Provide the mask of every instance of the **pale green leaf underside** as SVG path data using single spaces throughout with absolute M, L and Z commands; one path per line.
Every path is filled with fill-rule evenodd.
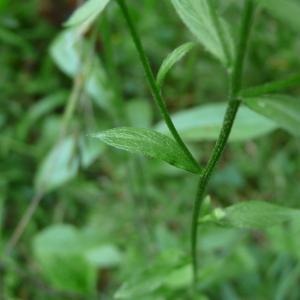
M 62 140 L 59 144 L 55 145 L 49 153 L 44 159 L 40 165 L 35 178 L 35 186 L 37 190 L 42 191 L 50 191 L 55 189 L 63 185 L 75 176 L 77 172 L 79 166 L 79 162 L 76 155 L 76 141 L 71 137 L 69 137 L 64 140 Z
M 181 149 L 175 141 L 169 137 L 157 132 L 148 129 L 124 127 L 111 129 L 101 133 L 90 135 L 93 137 L 98 138 L 108 145 L 127 151 L 135 153 L 139 153 L 150 157 L 164 161 L 179 168 L 184 169 L 193 173 L 199 173 L 200 169 L 190 158 L 186 156 L 185 152 Z
M 300 2 L 297 0 L 255 0 L 264 7 L 273 15 L 292 28 L 297 31 L 300 31 L 300 17 L 299 19 L 300 11 Z
M 174 114 L 172 119 L 181 136 L 187 141 L 214 140 L 218 138 L 222 125 L 226 109 L 226 103 L 216 103 L 214 104 L 204 105 Z M 259 137 L 272 131 L 278 127 L 274 122 L 252 111 L 246 107 L 241 106 L 237 115 L 229 140 L 231 141 L 243 141 Z M 164 123 L 160 122 L 155 129 L 161 132 L 167 134 L 168 130 Z
M 37 191 L 49 192 L 59 188 L 68 182 L 76 176 L 80 165 L 84 168 L 89 167 L 94 160 L 99 156 L 103 149 L 103 147 L 99 147 L 99 143 L 94 143 L 90 140 L 84 139 L 80 137 L 78 140 L 71 136 L 64 139 L 54 146 L 41 162 L 35 177 L 35 187 Z M 79 152 L 80 154 L 80 160 L 79 157 Z
M 194 47 L 194 43 L 190 42 L 189 42 L 180 46 L 170 53 L 163 62 L 161 66 L 157 75 L 157 83 L 159 86 L 161 88 L 165 79 L 165 78 L 174 65 L 179 61 Z
M 65 25 L 70 27 L 83 25 L 88 26 L 92 23 L 103 10 L 106 6 L 110 0 L 88 0 L 74 12 L 65 24 Z
M 266 96 L 246 98 L 245 97 L 244 101 L 251 109 L 267 117 L 275 122 L 281 127 L 286 130 L 293 135 L 300 136 L 300 99 L 287 96 L 279 95 L 266 95 Z
M 223 210 L 224 214 L 220 221 L 224 224 L 234 227 L 239 228 L 246 228 L 263 229 L 267 227 L 278 225 L 288 221 L 297 220 L 300 216 L 300 210 L 293 209 L 261 201 L 247 201 L 249 202 L 244 202 L 233 205 Z
M 226 66 L 231 65 L 234 54 L 234 44 L 230 32 L 228 24 L 217 13 L 214 17 L 211 10 L 213 5 L 210 0 L 171 0 L 177 12 L 183 21 L 190 30 L 205 47 Z
M 45 279 L 54 287 L 60 290 L 69 291 L 85 294 L 90 294 L 96 289 L 97 273 L 98 268 L 110 268 L 120 264 L 122 257 L 121 252 L 113 244 L 101 244 L 96 238 L 92 239 L 91 235 L 79 230 L 71 225 L 64 224 L 62 225 L 53 225 L 41 231 L 34 237 L 32 246 L 35 260 L 39 265 L 41 271 Z
M 50 52 L 52 58 L 61 71 L 72 78 L 74 78 L 86 66 L 82 64 L 82 54 L 87 50 L 85 41 L 73 30 L 66 30 L 59 34 L 51 45 Z M 85 89 L 88 94 L 95 102 L 100 107 L 110 111 L 112 110 L 111 104 L 112 92 L 101 62 L 93 53 L 91 56 L 93 63 L 86 74 L 83 75 L 86 77 L 85 84 Z

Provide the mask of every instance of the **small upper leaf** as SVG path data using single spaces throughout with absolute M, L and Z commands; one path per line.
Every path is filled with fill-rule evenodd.
M 213 103 L 215 104 L 204 105 L 180 112 L 172 116 L 172 119 L 181 136 L 188 141 L 211 140 L 216 140 L 221 129 L 226 109 L 226 103 Z M 254 138 L 268 133 L 277 128 L 277 125 L 273 122 L 262 116 L 253 112 L 246 107 L 242 106 L 239 111 L 230 136 L 230 141 L 242 141 Z M 167 133 L 168 131 L 164 123 L 159 123 L 156 127 L 157 130 L 163 133 Z
M 299 219 L 300 215 L 300 210 L 284 207 L 270 203 L 261 201 L 248 201 L 233 205 L 227 208 L 223 209 L 218 208 L 214 210 L 212 214 L 204 217 L 200 219 L 200 222 L 211 221 L 225 225 L 230 226 L 237 228 L 264 229 L 271 226 L 279 225 L 285 222 L 294 220 Z
M 145 155 L 151 157 L 168 162 L 170 164 L 194 173 L 199 173 L 200 169 L 185 153 L 173 139 L 160 133 L 148 129 L 124 127 L 107 130 L 104 132 L 92 135 L 92 137 L 98 138 L 107 144 L 123 150 L 129 151 L 135 153 L 140 153 Z
M 288 96 L 276 95 L 268 95 L 266 96 L 246 98 L 245 97 L 244 101 L 251 109 L 265 116 L 274 121 L 281 127 L 285 129 L 296 136 L 300 136 L 300 99 L 293 98 Z
M 231 66 L 234 54 L 234 44 L 230 32 L 228 24 L 218 14 L 211 0 L 171 0 L 177 12 L 185 24 L 204 46 L 226 66 Z
M 88 0 L 74 12 L 64 25 L 69 26 L 79 26 L 83 25 L 88 27 L 97 17 L 103 10 L 106 6 L 110 0 Z
M 157 83 L 159 86 L 161 88 L 165 79 L 165 78 L 168 73 L 176 63 L 180 60 L 194 47 L 194 43 L 190 42 L 189 42 L 180 46 L 170 53 L 163 62 L 161 66 L 157 75 Z

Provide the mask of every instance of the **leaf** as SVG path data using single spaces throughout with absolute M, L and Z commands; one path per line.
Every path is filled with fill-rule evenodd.
M 88 250 L 85 254 L 86 259 L 94 266 L 99 267 L 105 268 L 114 267 L 120 264 L 122 259 L 120 251 L 114 246 L 112 245 L 100 245 L 102 246 L 95 247 Z
M 170 164 L 194 173 L 199 173 L 200 170 L 198 166 L 187 156 L 174 140 L 160 133 L 148 129 L 124 127 L 114 128 L 101 133 L 90 135 L 93 137 L 98 138 L 108 145 L 127 151 L 135 153 L 139 153 L 156 159 L 162 160 Z
M 189 42 L 182 45 L 177 48 L 171 53 L 169 54 L 163 62 L 161 66 L 157 75 L 157 83 L 160 88 L 161 88 L 165 79 L 165 78 L 174 65 L 179 61 L 194 47 L 194 43 L 190 42 Z
M 248 201 L 233 205 L 227 208 L 223 209 L 218 208 L 214 210 L 210 217 L 209 216 L 202 218 L 201 222 L 206 221 L 214 221 L 221 224 L 237 228 L 246 228 L 263 229 L 267 227 L 278 225 L 288 221 L 297 220 L 300 216 L 300 210 L 284 207 L 266 202 L 260 201 Z
M 54 190 L 64 185 L 76 176 L 80 165 L 84 168 L 88 168 L 104 149 L 99 143 L 95 143 L 89 139 L 83 138 L 81 137 L 77 139 L 73 137 L 68 137 L 56 144 L 44 159 L 40 165 L 35 178 L 35 186 L 38 191 L 49 192 Z
M 40 191 L 48 192 L 59 187 L 67 182 L 75 176 L 77 172 L 79 165 L 79 161 L 76 154 L 76 143 L 74 138 L 69 137 L 64 140 L 62 140 L 59 144 L 55 145 L 48 155 L 45 158 L 40 165 L 35 178 L 35 185 L 37 190 Z
M 192 283 L 193 279 L 193 275 L 192 266 L 191 264 L 187 264 L 169 273 L 167 277 L 165 279 L 165 285 L 170 288 L 176 289 L 177 288 L 184 288 L 188 286 Z
M 288 96 L 278 95 L 269 95 L 267 96 L 245 98 L 244 101 L 251 109 L 265 116 L 274 121 L 281 127 L 285 129 L 290 133 L 297 136 L 300 136 L 300 99 L 293 98 Z
M 152 294 L 162 286 L 164 281 L 162 276 L 155 276 L 151 277 L 146 279 L 148 280 L 138 278 L 122 285 L 120 289 L 115 293 L 114 298 L 117 299 L 137 299 L 143 297 L 148 294 Z
M 98 239 L 92 239 L 86 231 L 79 230 L 73 226 L 64 224 L 65 225 L 53 225 L 43 230 L 36 235 L 33 241 L 33 248 L 34 256 L 39 265 L 44 276 L 54 288 L 65 291 L 78 292 L 84 294 L 89 294 L 94 292 L 96 288 L 98 268 L 109 268 L 114 267 L 120 264 L 122 257 L 120 251 L 114 245 L 108 244 L 99 244 Z
M 111 0 L 88 0 L 74 12 L 64 25 L 69 27 L 78 26 L 83 26 L 87 27 L 91 25 L 91 24 L 98 16 L 103 10 L 109 2 Z
M 42 231 L 34 238 L 33 245 L 34 255 L 40 266 L 45 277 L 53 287 L 59 289 L 59 290 L 77 292 L 85 294 L 91 293 L 95 290 L 97 274 L 97 270 L 82 256 L 80 249 L 81 245 L 80 244 L 78 233 L 74 227 L 66 225 L 56 225 Z
M 257 2 L 267 9 L 270 13 L 288 25 L 294 30 L 299 32 L 300 30 L 300 17 L 299 19 L 300 12 L 300 5 L 298 0 L 257 0 Z
M 187 141 L 211 140 L 215 140 L 217 139 L 222 126 L 227 104 L 225 103 L 216 103 L 201 106 L 174 114 L 172 119 L 181 136 Z M 240 108 L 229 139 L 231 141 L 242 141 L 255 138 L 268 133 L 277 128 L 275 123 L 253 112 L 246 107 L 242 106 Z M 163 133 L 168 133 L 167 127 L 162 122 L 156 125 L 155 129 Z
M 234 55 L 234 44 L 230 32 L 228 24 L 219 16 L 211 0 L 171 0 L 177 12 L 185 24 L 204 46 L 225 65 L 231 66 Z
M 79 73 L 82 68 L 82 55 L 85 50 L 86 52 L 86 42 L 73 30 L 65 30 L 55 39 L 50 48 L 51 57 L 62 72 L 74 79 L 77 74 Z M 91 58 L 93 61 L 91 66 L 85 77 L 85 90 L 98 106 L 106 110 L 110 111 L 113 109 L 111 103 L 112 103 L 113 93 L 110 87 L 109 82 L 100 60 L 92 53 Z
M 75 76 L 78 72 L 80 67 L 80 54 L 82 46 L 81 41 L 75 31 L 71 30 L 64 31 L 56 37 L 50 47 L 50 53 L 52 58 L 58 67 L 66 74 L 71 77 Z
M 178 249 L 174 251 L 169 249 L 163 252 L 151 262 L 151 265 L 135 273 L 132 278 L 129 278 L 119 289 L 114 296 L 117 299 L 125 299 L 132 300 L 153 298 L 156 299 L 156 296 L 160 295 L 159 290 L 163 290 L 165 295 L 175 291 L 189 287 L 192 282 L 192 267 L 190 263 L 186 263 L 186 258 L 178 255 Z
M 79 141 L 80 159 L 80 163 L 83 168 L 87 168 L 92 165 L 92 164 L 99 156 L 104 150 L 104 146 L 98 143 L 94 140 L 89 139 L 85 137 L 84 138 L 82 137 Z

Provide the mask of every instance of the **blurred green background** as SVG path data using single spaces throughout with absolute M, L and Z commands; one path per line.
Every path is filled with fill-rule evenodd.
M 0 254 L 0 299 L 8 300 L 27 299 L 107 299 L 156 300 L 194 299 L 199 300 L 274 299 L 279 300 L 300 299 L 300 224 L 271 228 L 264 231 L 239 230 L 207 225 L 201 226 L 199 241 L 199 284 L 196 292 L 191 289 L 191 274 L 189 253 L 191 216 L 197 179 L 164 163 L 125 153 L 105 146 L 99 141 L 91 139 L 88 134 L 118 126 L 153 127 L 160 122 L 160 116 L 153 102 L 137 55 L 118 7 L 112 2 L 90 30 L 79 38 L 63 28 L 63 23 L 81 2 L 73 0 L 55 1 L 43 0 L 13 1 L 0 0 Z M 244 200 L 264 200 L 299 209 L 300 183 L 300 141 L 264 119 L 259 122 L 245 110 L 238 126 L 246 126 L 230 142 L 209 187 L 209 194 L 215 206 L 226 206 Z M 207 160 L 220 125 L 227 88 L 226 74 L 217 61 L 199 44 L 171 71 L 163 90 L 169 110 L 174 113 L 197 107 L 199 113 L 188 115 L 187 123 L 193 121 L 186 138 L 193 153 L 203 165 Z M 299 32 L 259 8 L 245 71 L 245 86 L 261 84 L 298 71 L 300 47 Z M 128 3 L 153 68 L 157 71 L 162 61 L 174 48 L 194 38 L 181 21 L 169 1 L 133 0 Z M 227 0 L 219 3 L 221 11 L 237 33 L 242 1 Z M 16 229 L 21 219 L 28 214 L 28 206 L 34 211 L 19 238 Z M 289 93 L 299 97 L 300 87 L 291 89 Z

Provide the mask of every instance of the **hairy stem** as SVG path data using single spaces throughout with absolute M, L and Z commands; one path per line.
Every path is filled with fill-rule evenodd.
M 240 96 L 243 97 L 254 97 L 259 96 L 270 93 L 280 92 L 285 89 L 296 86 L 299 86 L 300 80 L 300 73 L 297 73 L 287 78 L 282 80 L 278 80 L 258 86 L 245 89 L 240 92 Z
M 200 178 L 194 206 L 192 223 L 191 234 L 191 252 L 193 263 L 194 279 L 195 283 L 197 279 L 197 269 L 198 265 L 197 254 L 198 219 L 207 185 L 216 165 L 220 158 L 223 152 L 227 142 L 241 101 L 237 97 L 242 85 L 242 77 L 246 52 L 252 24 L 252 19 L 254 12 L 254 5 L 252 0 L 246 0 L 241 22 L 241 26 L 235 61 L 233 71 L 230 77 L 231 82 L 229 96 L 229 102 L 224 119 L 222 128 L 209 160 Z
M 147 80 L 156 103 L 159 108 L 162 115 L 168 128 L 176 141 L 185 153 L 194 163 L 194 164 L 198 166 L 198 164 L 193 156 L 181 138 L 174 125 L 172 121 L 166 106 L 165 102 L 162 97 L 160 90 L 156 82 L 155 77 L 144 49 L 138 33 L 136 29 L 133 21 L 130 15 L 126 2 L 123 0 L 117 0 L 130 32 L 131 36 L 136 48 L 138 53 L 146 75 Z

